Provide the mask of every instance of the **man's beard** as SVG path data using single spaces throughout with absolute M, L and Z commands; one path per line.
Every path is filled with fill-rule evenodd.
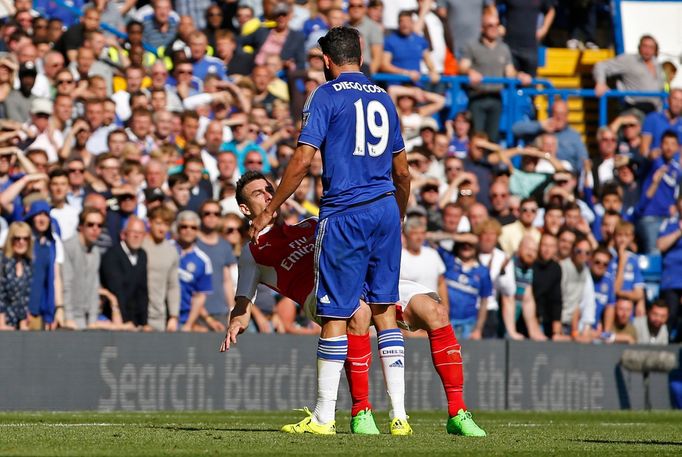
M 325 66 L 324 71 L 326 81 L 331 81 L 335 79 L 336 79 L 332 73 L 330 68 L 329 68 Z

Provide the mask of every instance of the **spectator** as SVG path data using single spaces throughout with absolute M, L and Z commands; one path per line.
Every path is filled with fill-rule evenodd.
M 655 111 L 648 114 L 645 118 L 642 127 L 642 143 L 640 149 L 641 155 L 650 160 L 655 159 L 661 151 L 663 137 L 666 132 L 671 131 L 676 133 L 678 138 L 678 142 L 682 141 L 682 88 L 671 88 L 668 98 L 667 108 L 662 111 Z
M 121 121 L 127 121 L 130 117 L 132 113 L 131 98 L 131 94 L 134 94 L 143 90 L 142 85 L 145 75 L 145 71 L 142 67 L 131 65 L 125 69 L 125 75 L 126 85 L 125 89 L 120 90 L 114 93 L 111 98 L 116 104 L 116 114 Z M 169 0 L 158 0 L 162 3 Z
M 529 236 L 536 240 L 536 243 L 540 241 L 541 233 L 533 224 L 538 211 L 538 206 L 534 199 L 526 198 L 521 201 L 520 210 L 520 216 L 518 220 L 502 227 L 502 232 L 500 236 L 499 243 L 504 252 L 509 256 L 513 255 L 518 248 L 522 238 Z
M 599 194 L 604 184 L 614 179 L 615 159 L 617 141 L 616 136 L 609 127 L 600 127 L 597 132 L 598 152 L 598 156 L 594 164 L 593 175 L 595 182 L 595 193 Z
M 611 273 L 615 279 L 615 291 L 617 300 L 622 298 L 631 301 L 635 307 L 635 312 L 636 316 L 641 316 L 645 314 L 645 305 L 644 282 L 643 278 L 636 255 L 630 251 L 634 241 L 634 228 L 632 224 L 627 222 L 621 221 L 615 227 L 613 239 L 614 239 L 613 258 L 609 268 Z
M 436 70 L 431 58 L 428 42 L 421 36 L 414 33 L 414 23 L 411 11 L 401 11 L 398 17 L 399 22 L 397 31 L 387 36 L 384 43 L 382 70 L 387 73 L 408 76 L 413 82 L 417 82 L 422 78 L 421 67 L 422 60 L 427 68 L 430 81 L 436 84 L 440 79 L 440 75 Z
M 29 316 L 28 309 L 32 276 L 32 269 L 33 241 L 30 226 L 23 222 L 13 222 L 9 228 L 4 248 L 0 258 L 0 330 L 27 330 L 29 326 Z
M 100 281 L 99 277 L 100 253 L 95 244 L 101 232 L 104 222 L 104 215 L 94 208 L 86 208 L 81 213 L 79 219 L 78 233 L 64 242 L 64 260 L 62 268 L 65 319 L 65 326 L 77 329 L 83 329 L 94 326 L 97 322 L 100 314 L 99 297 Z M 112 304 L 112 314 L 115 313 L 116 304 Z
M 642 253 L 649 254 L 656 250 L 656 240 L 659 228 L 663 222 L 670 214 L 670 209 L 675 203 L 675 196 L 679 189 L 679 181 L 682 173 L 680 165 L 679 144 L 676 132 L 668 131 L 663 136 L 661 147 L 661 156 L 654 160 L 649 173 L 642 186 L 643 191 L 636 209 L 638 236 Z
M 246 116 L 236 116 L 232 125 L 233 137 L 232 141 L 224 143 L 221 148 L 224 151 L 232 152 L 236 156 L 240 174 L 244 173 L 245 169 L 245 160 L 248 153 L 252 151 L 256 152 L 261 156 L 263 163 L 263 170 L 266 174 L 270 172 L 270 166 L 266 152 L 261 147 L 248 137 L 248 126 Z
M 32 92 L 38 73 L 36 68 L 32 61 L 20 66 L 18 71 L 19 85 L 18 89 L 12 89 L 4 100 L 4 113 L 8 119 L 20 122 L 26 122 L 29 118 L 31 104 L 36 97 Z
M 94 7 L 90 7 L 85 10 L 81 21 L 69 27 L 61 37 L 58 43 L 54 47 L 63 54 L 67 61 L 72 62 L 76 60 L 78 50 L 84 43 L 87 32 L 96 31 L 100 29 L 100 12 Z
M 153 3 L 153 15 L 144 19 L 143 23 L 144 27 L 143 40 L 158 51 L 160 48 L 168 46 L 174 38 L 178 30 L 178 25 L 175 18 L 170 14 L 174 12 L 170 0 L 155 0 Z
M 556 135 L 558 142 L 558 148 L 557 159 L 570 162 L 572 171 L 579 172 L 583 169 L 583 162 L 588 158 L 588 154 L 579 133 L 568 124 L 568 105 L 565 101 L 559 100 L 555 100 L 551 108 L 552 116 L 544 121 L 520 121 L 515 123 L 512 128 L 514 135 L 527 141 L 535 137 L 543 132 L 552 133 Z
M 537 258 L 532 264 L 532 295 L 535 305 L 538 318 L 545 335 L 555 341 L 567 341 L 571 338 L 562 334 L 561 318 L 563 305 L 562 288 L 562 269 L 555 260 L 557 253 L 557 238 L 546 232 L 541 238 L 539 251 L 537 251 L 537 242 L 534 249 L 538 252 Z M 530 254 L 528 254 L 529 259 L 525 262 L 527 266 L 530 259 Z M 517 284 L 519 276 L 517 268 Z M 528 250 L 533 251 L 529 246 Z
M 456 58 L 461 58 L 462 53 L 466 44 L 476 40 L 480 32 L 478 25 L 481 23 L 481 19 L 484 6 L 493 4 L 494 2 L 490 0 L 437 0 L 437 12 L 440 17 L 447 19 L 448 27 L 454 41 Z
M 639 39 L 638 54 L 621 54 L 611 59 L 599 61 L 593 66 L 593 73 L 595 81 L 595 95 L 600 97 L 609 90 L 607 83 L 607 78 L 618 77 L 618 90 L 629 91 L 660 92 L 664 90 L 665 76 L 661 64 L 658 60 L 658 42 L 650 35 L 644 35 Z M 646 113 L 660 109 L 660 102 L 659 98 L 634 97 L 628 97 L 625 102 L 630 106 Z
M 441 298 L 441 302 L 447 306 L 448 289 L 445 283 L 445 266 L 437 251 L 430 247 L 424 245 L 426 234 L 426 226 L 420 218 L 410 217 L 405 223 L 403 228 L 404 238 L 401 261 L 400 278 L 415 282 L 432 291 L 437 292 Z
M 439 247 L 439 253 L 446 267 L 445 278 L 448 289 L 448 300 L 452 305 L 450 309 L 450 320 L 455 332 L 460 339 L 481 339 L 487 315 L 487 302 L 492 293 L 492 284 L 488 269 L 479 263 L 476 256 L 478 243 L 478 236 L 471 234 L 465 234 L 455 244 L 452 254 Z M 460 286 L 466 277 L 466 289 Z
M 572 253 L 573 246 L 575 243 L 577 237 L 577 233 L 574 229 L 567 227 L 562 227 L 556 235 L 555 235 L 558 241 L 557 260 L 563 260 L 570 257 Z
M 588 280 L 590 273 L 587 262 L 591 255 L 591 249 L 589 241 L 582 237 L 577 237 L 573 247 L 571 256 L 559 262 L 562 271 L 561 276 L 562 311 L 561 320 L 564 335 L 570 335 L 575 340 L 581 342 L 590 342 L 592 337 L 591 331 L 595 316 L 594 305 L 594 300 L 584 300 L 586 291 L 592 294 L 593 290 L 586 288 L 594 286 Z
M 67 196 L 69 191 L 69 180 L 67 171 L 60 169 L 56 169 L 50 172 L 49 179 L 49 189 L 51 206 L 50 215 L 57 222 L 59 229 L 59 233 L 64 240 L 71 238 L 76 232 L 78 226 L 79 214 L 79 210 L 70 205 L 67 200 Z
M 185 160 L 185 163 L 183 169 L 184 174 L 187 175 L 190 186 L 190 198 L 186 208 L 198 212 L 203 203 L 212 197 L 212 190 L 210 182 L 206 179 L 203 178 L 203 164 L 201 159 L 197 157 L 190 157 Z
M 201 223 L 201 230 L 196 241 L 196 246 L 209 257 L 213 273 L 211 276 L 213 293 L 207 296 L 205 304 L 205 313 L 202 313 L 202 317 L 211 331 L 225 331 L 229 314 L 234 305 L 234 295 L 235 289 L 230 270 L 237 262 L 233 254 L 231 245 L 219 235 L 219 227 L 221 212 L 220 202 L 207 198 L 202 204 L 200 209 Z
M 496 247 L 498 238 L 501 233 L 501 225 L 495 219 L 487 219 L 476 225 L 474 232 L 480 239 L 478 258 L 480 263 L 489 269 L 493 290 L 488 302 L 486 322 L 483 332 L 483 338 L 493 338 L 500 337 L 500 321 L 499 316 L 502 310 L 515 307 L 513 302 L 516 286 L 514 271 L 514 263 L 511 258 L 507 257 L 502 250 Z M 507 327 L 507 332 L 512 339 L 520 339 L 515 327 Z M 499 296 L 502 307 L 498 301 Z
M 489 195 L 491 202 L 491 216 L 495 219 L 502 225 L 510 224 L 516 221 L 516 217 L 512 213 L 509 204 L 510 192 L 507 182 L 499 179 L 493 182 L 490 187 Z
M 164 206 L 159 206 L 148 213 L 149 231 L 142 243 L 142 249 L 146 252 L 147 262 L 147 271 L 148 309 L 147 324 L 153 329 L 159 331 L 176 331 L 178 327 L 178 321 L 180 302 L 180 285 L 178 277 L 179 256 L 175 247 L 168 239 L 171 225 L 175 217 L 173 211 Z
M 196 246 L 197 234 L 199 229 L 200 219 L 196 213 L 186 210 L 180 212 L 176 218 L 176 228 L 177 232 L 176 245 L 179 254 L 180 304 L 179 322 L 182 331 L 189 331 L 201 329 L 199 322 L 206 300 L 206 296 L 212 292 L 212 265 L 209 257 Z
M 610 342 L 630 344 L 637 342 L 637 332 L 631 321 L 631 317 L 633 312 L 633 302 L 627 299 L 621 298 L 617 300 L 615 307 L 615 315 L 613 336 L 610 340 Z
M 212 3 L 208 0 L 176 0 L 174 3 L 176 12 L 182 16 L 190 16 L 198 29 L 204 29 L 206 26 L 206 21 L 207 11 L 210 7 Z
M 210 74 L 215 75 L 222 80 L 226 79 L 225 67 L 223 62 L 219 59 L 215 57 L 207 55 L 208 41 L 206 35 L 202 32 L 196 31 L 189 34 L 189 46 L 191 55 L 191 59 L 193 63 L 193 72 L 194 76 L 205 81 L 206 76 Z
M 629 110 L 622 113 L 613 120 L 609 126 L 612 132 L 618 133 L 617 153 L 626 157 L 638 164 L 642 164 L 644 159 L 641 152 L 642 138 L 642 117 L 634 110 Z
M 594 286 L 595 306 L 595 317 L 593 326 L 599 334 L 602 331 L 611 332 L 613 328 L 614 316 L 614 308 L 616 300 L 615 291 L 615 280 L 608 268 L 612 257 L 610 251 L 604 247 L 599 247 L 594 252 L 590 264 L 590 269 L 592 280 Z
M 115 125 L 104 126 L 104 119 L 103 100 L 99 99 L 89 99 L 85 105 L 85 117 L 87 118 L 90 134 L 85 146 L 86 151 L 95 156 L 106 153 L 109 149 L 108 142 L 108 137 L 110 133 L 116 129 Z M 67 157 L 68 155 L 62 152 L 61 157 Z M 76 127 L 74 123 L 74 128 Z
M 646 316 L 639 316 L 634 319 L 633 324 L 636 331 L 636 342 L 639 344 L 668 345 L 668 330 L 666 326 L 668 319 L 668 305 L 663 301 L 655 301 L 648 311 Z
M 474 132 L 485 132 L 492 143 L 497 143 L 499 138 L 499 123 L 502 111 L 501 85 L 491 84 L 481 84 L 481 80 L 485 77 L 518 77 L 524 86 L 531 83 L 531 77 L 524 73 L 518 73 L 514 67 L 509 47 L 499 39 L 499 19 L 496 12 L 487 11 L 482 17 L 480 40 L 467 43 L 464 49 L 459 67 L 460 73 L 468 75 L 471 88 L 469 95 L 469 109 L 472 115 L 472 124 Z
M 182 173 L 178 173 L 171 175 L 168 179 L 168 186 L 170 190 L 170 195 L 171 199 L 168 203 L 170 207 L 176 211 L 176 213 L 185 210 L 189 202 L 191 194 L 190 189 L 191 189 L 191 185 L 186 174 Z
M 27 210 L 23 220 L 31 226 L 33 234 L 32 279 L 30 288 L 29 311 L 31 315 L 29 319 L 30 328 L 38 330 L 56 328 L 57 324 L 63 324 L 62 285 L 60 266 L 63 261 L 63 248 L 60 237 L 54 234 L 49 215 L 50 208 L 48 202 L 39 198 L 26 199 Z
M 451 140 L 448 150 L 448 155 L 457 157 L 461 159 L 465 158 L 469 149 L 469 142 L 471 133 L 472 121 L 471 113 L 468 111 L 461 111 L 455 115 L 454 119 L 450 122 L 446 123 Z
M 140 219 L 132 215 L 127 221 L 120 235 L 121 241 L 113 245 L 102 258 L 100 274 L 102 286 L 115 296 L 120 308 L 120 312 L 123 323 L 131 323 L 138 328 L 146 327 L 148 319 L 148 296 L 147 257 L 146 252 L 141 248 L 145 235 L 145 223 Z
M 676 215 L 664 221 L 660 228 L 657 246 L 662 255 L 662 273 L 660 285 L 660 296 L 669 309 L 668 327 L 673 341 L 677 338 L 682 337 L 682 331 L 679 327 L 681 319 L 680 313 L 682 309 L 680 302 L 682 298 L 682 277 L 679 273 L 682 267 L 682 197 L 678 197 L 676 204 Z
M 555 15 L 554 0 L 497 0 L 497 5 L 505 8 L 506 28 L 505 41 L 511 50 L 515 68 L 532 76 L 537 74 L 538 52 L 538 45 L 546 36 L 553 22 Z
M 268 54 L 273 54 L 281 56 L 282 61 L 287 62 L 287 66 L 301 70 L 305 65 L 305 47 L 304 45 L 305 37 L 303 33 L 289 29 L 288 27 L 291 16 L 291 10 L 289 4 L 282 2 L 278 2 L 272 10 L 272 15 L 276 23 L 274 28 L 261 27 L 253 33 L 243 38 L 242 43 L 243 46 L 251 46 L 254 50 L 254 63 L 257 65 L 263 65 Z
M 383 58 L 384 36 L 380 25 L 375 22 L 367 16 L 367 0 L 350 0 L 348 3 L 349 25 L 359 31 L 363 38 L 362 43 L 363 47 L 362 52 L 365 67 L 367 68 L 369 74 L 377 73 L 382 63 Z

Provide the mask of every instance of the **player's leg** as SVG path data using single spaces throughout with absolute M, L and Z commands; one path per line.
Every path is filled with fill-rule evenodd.
M 485 432 L 474 422 L 466 406 L 463 396 L 464 376 L 461 349 L 449 320 L 447 311 L 444 306 L 429 293 L 418 293 L 408 298 L 408 304 L 403 311 L 403 319 L 411 330 L 425 330 L 428 334 L 434 366 L 442 381 L 448 404 L 448 411 L 449 419 L 447 425 L 447 433 L 469 436 L 486 436 Z M 402 301 L 405 288 L 401 280 L 401 299 Z
M 404 377 L 405 365 L 403 336 L 397 326 L 395 304 L 398 300 L 398 285 L 400 265 L 401 247 L 400 221 L 397 205 L 394 199 L 389 198 L 378 201 L 368 212 L 377 225 L 373 235 L 366 280 L 367 285 L 366 300 L 372 311 L 372 316 L 377 332 L 379 353 L 391 406 L 391 433 L 395 435 L 404 435 L 411 434 L 412 430 L 408 423 L 404 404 L 405 384 Z
M 369 400 L 369 374 L 372 354 L 369 327 L 371 320 L 371 309 L 362 301 L 361 305 L 349 322 L 347 329 L 348 345 L 348 353 L 345 364 L 345 369 L 352 401 L 351 433 L 359 434 L 380 434 L 373 417 L 371 404 Z
M 318 230 L 315 249 L 315 281 L 316 313 L 322 324 L 317 353 L 318 381 L 318 394 L 315 408 L 311 416 L 297 423 L 284 426 L 281 431 L 291 433 L 331 434 L 335 433 L 335 409 L 340 379 L 348 349 L 347 332 L 347 323 L 359 307 L 359 300 L 367 268 L 367 247 L 365 246 L 362 226 L 342 215 L 322 220 L 318 226 Z

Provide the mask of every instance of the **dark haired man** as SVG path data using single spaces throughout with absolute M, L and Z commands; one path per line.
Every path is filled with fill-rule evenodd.
M 261 244 L 256 245 L 252 243 L 243 249 L 239 262 L 239 280 L 236 296 L 236 306 L 232 313 L 229 328 L 220 351 L 228 350 L 231 344 L 236 342 L 237 335 L 247 327 L 252 314 L 258 311 L 253 305 L 257 284 L 262 283 L 297 302 L 313 320 L 320 321 L 316 316 L 316 297 L 314 293 L 314 256 L 315 234 L 318 225 L 316 219 L 309 219 L 293 226 L 283 224 L 279 216 L 276 221 L 262 237 Z M 446 393 L 450 418 L 447 425 L 448 433 L 469 436 L 485 436 L 485 432 L 477 426 L 466 409 L 462 395 L 463 379 L 460 347 L 450 325 L 445 306 L 441 305 L 436 293 L 410 281 L 401 281 L 399 306 L 401 310 L 401 325 L 408 330 L 427 330 L 430 341 L 434 365 L 442 380 Z M 352 433 L 367 434 L 379 434 L 372 417 L 368 394 L 369 371 L 363 368 L 370 365 L 371 351 L 364 347 L 370 312 L 365 304 L 358 309 L 356 322 L 363 321 L 355 327 L 352 322 L 348 329 L 349 347 L 349 356 L 345 363 L 353 403 L 351 429 Z M 262 174 L 248 171 L 238 182 L 236 196 L 240 209 L 247 218 L 253 221 L 273 199 L 274 189 Z
M 270 224 L 279 208 L 294 192 L 309 171 L 315 153 L 320 150 L 325 165 L 323 174 L 324 198 L 321 206 L 319 236 L 316 246 L 317 270 L 317 313 L 323 317 L 321 335 L 318 346 L 318 399 L 314 413 L 300 422 L 282 428 L 287 433 L 335 434 L 335 407 L 340 375 L 348 350 L 347 325 L 357 310 L 361 296 L 369 303 L 377 330 L 380 355 L 391 402 L 391 434 L 411 435 L 404 404 L 404 343 L 396 322 L 394 303 L 398 300 L 398 284 L 401 247 L 401 220 L 404 215 L 409 194 L 410 179 L 397 111 L 387 93 L 359 72 L 362 61 L 359 31 L 345 27 L 335 27 L 319 40 L 323 55 L 327 82 L 312 93 L 303 110 L 303 124 L 298 146 L 284 174 L 279 188 L 263 211 L 253 222 L 249 235 L 257 245 L 260 231 Z M 335 252 L 348 253 L 341 262 Z

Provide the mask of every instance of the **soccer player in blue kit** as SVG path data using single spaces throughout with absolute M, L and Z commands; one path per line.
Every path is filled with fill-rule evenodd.
M 347 324 L 359 307 L 361 298 L 369 304 L 378 336 L 379 353 L 391 401 L 391 434 L 408 435 L 412 433 L 404 407 L 404 341 L 396 322 L 395 305 L 397 301 L 401 251 L 401 221 L 406 209 L 410 184 L 409 173 L 397 111 L 388 94 L 359 72 L 362 61 L 359 32 L 347 27 L 335 27 L 319 40 L 323 55 L 328 82 L 318 87 L 310 96 L 303 109 L 303 124 L 297 148 L 286 169 L 275 195 L 262 213 L 251 222 L 250 237 L 256 245 L 259 233 L 272 222 L 279 207 L 292 195 L 308 172 L 312 158 L 319 148 L 322 154 L 324 191 L 321 206 L 315 251 L 315 288 L 318 316 L 322 317 L 322 328 L 317 351 L 318 377 L 318 395 L 314 412 L 298 423 L 284 426 L 281 431 L 294 433 L 335 434 L 335 408 L 341 372 L 348 352 Z

